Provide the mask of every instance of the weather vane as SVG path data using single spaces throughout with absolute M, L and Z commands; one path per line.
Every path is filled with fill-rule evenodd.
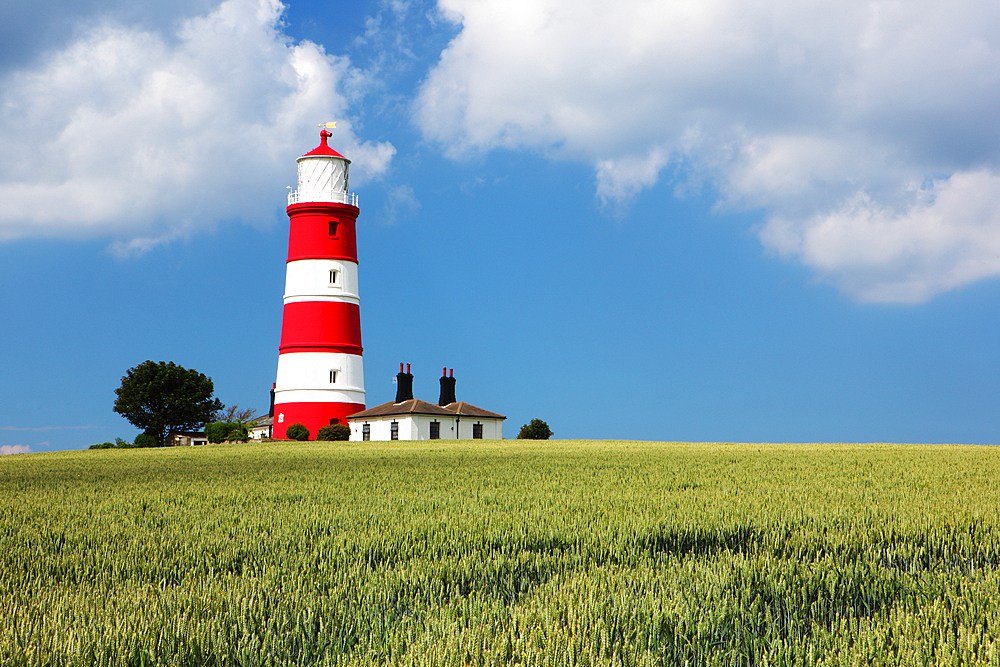
M 334 121 L 330 122 L 318 124 L 318 127 L 329 129 L 335 129 L 336 127 L 336 122 Z

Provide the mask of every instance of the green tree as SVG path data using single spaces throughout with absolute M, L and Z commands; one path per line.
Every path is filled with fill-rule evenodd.
M 527 439 L 546 440 L 550 438 L 553 434 L 546 422 L 539 419 L 533 419 L 529 424 L 523 425 L 519 432 L 518 439 Z
M 224 441 L 228 433 L 228 424 L 225 422 L 214 422 L 206 425 L 204 431 L 207 441 L 211 443 L 220 443 Z
M 169 434 L 174 432 L 195 430 L 213 419 L 215 413 L 223 407 L 220 401 L 213 397 L 214 387 L 211 378 L 194 370 L 186 369 L 173 363 L 147 361 L 128 370 L 122 381 L 121 387 L 116 390 L 117 398 L 114 405 L 114 411 L 120 414 L 135 426 L 155 438 L 157 446 L 165 446 Z
M 229 430 L 226 439 L 231 442 L 247 442 L 249 438 L 249 429 L 244 423 L 238 422 L 230 422 Z

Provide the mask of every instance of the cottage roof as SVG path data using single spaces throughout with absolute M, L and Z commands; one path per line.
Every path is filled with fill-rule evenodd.
M 461 416 L 501 419 L 505 420 L 506 416 L 491 412 L 464 402 L 455 402 L 443 407 L 453 414 Z
M 410 399 L 400 403 L 390 402 L 347 416 L 348 419 L 354 419 L 383 416 L 409 414 L 423 414 L 449 416 L 453 414 L 444 408 L 418 399 Z
M 477 407 L 464 402 L 456 402 L 445 406 L 441 406 L 417 399 L 410 399 L 399 403 L 389 402 L 348 416 L 347 419 L 353 420 L 395 415 L 413 414 L 436 415 L 448 417 L 459 416 L 498 419 L 506 419 L 506 417 Z

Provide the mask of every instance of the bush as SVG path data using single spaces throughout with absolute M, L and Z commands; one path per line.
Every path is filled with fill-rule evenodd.
M 332 424 L 334 425 L 323 426 L 317 433 L 316 441 L 349 441 L 351 433 L 350 426 L 345 424 Z
M 107 442 L 91 445 L 89 449 L 133 448 L 142 447 L 156 447 L 156 440 L 154 436 L 143 433 L 136 436 L 134 443 L 130 443 L 124 439 L 119 437 L 115 439 L 115 442 Z
M 236 442 L 246 442 L 250 436 L 247 427 L 239 422 L 233 421 L 231 422 L 216 422 L 206 425 L 205 430 L 206 439 L 212 443 L 218 443 L 227 441 Z
M 247 442 L 249 438 L 249 430 L 245 424 L 238 422 L 229 422 L 229 429 L 225 440 L 232 442 Z
M 304 441 L 308 440 L 310 434 L 308 429 L 302 423 L 294 423 L 286 428 L 286 437 L 291 440 Z
M 204 431 L 208 442 L 213 443 L 218 443 L 223 442 L 228 431 L 226 422 L 214 422 L 206 425 Z
M 523 425 L 518 435 L 518 439 L 546 440 L 550 438 L 553 434 L 546 422 L 539 419 L 533 419 L 529 424 Z

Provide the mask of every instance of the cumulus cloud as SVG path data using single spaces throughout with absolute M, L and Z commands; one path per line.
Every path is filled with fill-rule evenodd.
M 4 455 L 23 454 L 31 452 L 30 447 L 22 444 L 18 444 L 16 445 L 6 445 L 0 446 L 0 455 Z
M 991 250 L 998 231 L 994 205 L 1000 188 L 1000 5 L 980 0 L 954 5 L 926 1 L 850 0 L 836 3 L 796 0 L 671 2 L 624 0 L 612 7 L 594 0 L 438 0 L 441 13 L 461 27 L 421 87 L 413 111 L 426 138 L 441 143 L 453 158 L 498 148 L 539 150 L 551 157 L 593 164 L 597 196 L 606 202 L 626 201 L 670 173 L 679 191 L 701 182 L 711 183 L 722 207 L 759 208 L 768 220 L 759 233 L 764 247 L 797 259 L 861 301 L 916 302 L 973 281 L 1000 274 L 1000 255 Z
M 359 140 L 349 120 L 349 108 L 369 86 L 365 73 L 351 66 L 348 59 L 327 54 L 322 46 L 306 41 L 295 43 L 280 32 L 281 3 L 276 0 L 226 0 L 207 13 L 185 19 L 169 33 L 108 20 L 98 21 L 68 45 L 51 51 L 31 66 L 7 73 L 0 83 L 0 150 L 8 158 L 0 164 L 0 240 L 34 237 L 110 237 L 118 254 L 136 253 L 225 220 L 238 219 L 253 223 L 271 219 L 285 192 L 282 185 L 295 179 L 289 162 L 316 143 L 315 124 L 337 118 L 336 147 L 351 158 L 355 184 L 384 173 L 395 151 L 391 144 Z
M 923 301 L 938 293 L 985 278 L 997 275 L 1000 256 L 1000 177 L 987 171 L 957 173 L 915 193 L 911 204 L 903 209 L 886 207 L 861 194 L 840 209 L 803 220 L 773 218 L 761 229 L 761 238 L 767 246 L 779 252 L 799 257 L 826 278 L 864 301 L 910 303 Z

